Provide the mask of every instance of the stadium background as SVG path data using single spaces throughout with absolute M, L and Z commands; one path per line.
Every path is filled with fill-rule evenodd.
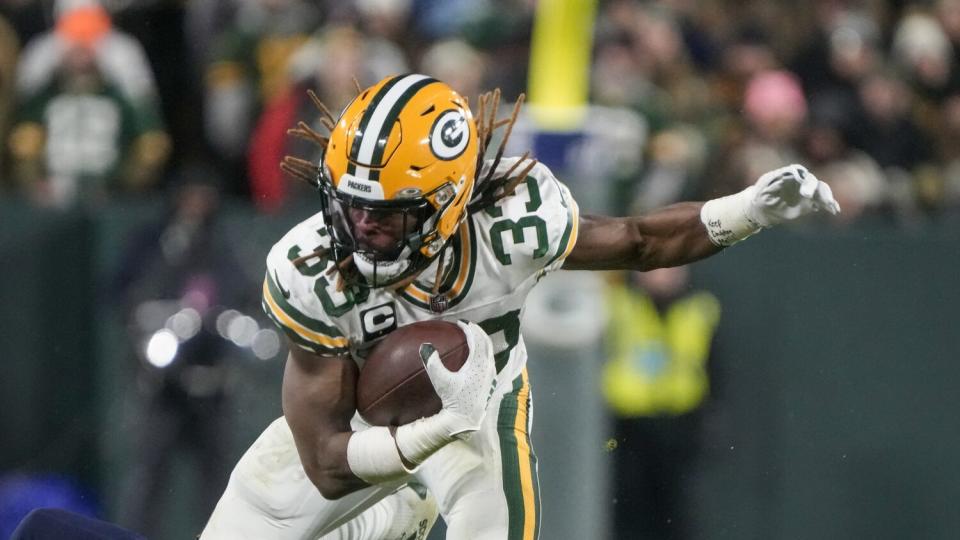
M 765 233 L 693 267 L 693 283 L 717 296 L 722 307 L 703 448 L 686 481 L 692 538 L 950 538 L 960 529 L 953 503 L 960 498 L 960 431 L 957 427 L 960 337 L 954 329 L 960 264 L 960 64 L 960 3 L 954 0 L 921 2 L 820 0 L 811 3 L 731 1 L 363 1 L 357 2 L 116 0 L 107 3 L 113 32 L 125 32 L 142 45 L 156 85 L 122 94 L 146 121 L 116 152 L 135 165 L 90 178 L 82 171 L 56 172 L 92 188 L 58 200 L 39 187 L 55 165 L 40 146 L 30 153 L 27 109 L 41 90 L 17 85 L 16 59 L 47 31 L 66 39 L 85 39 L 57 21 L 90 3 L 7 0 L 2 3 L 3 187 L 0 205 L 0 519 L 10 520 L 35 494 L 58 492 L 66 503 L 111 520 L 126 519 L 143 416 L 145 368 L 133 352 L 145 348 L 143 336 L 134 339 L 114 281 L 136 230 L 166 215 L 172 192 L 198 175 L 224 195 L 216 233 L 235 251 L 236 273 L 249 282 L 253 298 L 240 297 L 222 332 L 235 344 L 226 355 L 229 465 L 278 411 L 282 357 L 255 300 L 264 254 L 275 239 L 314 209 L 310 192 L 274 172 L 275 157 L 305 150 L 284 141 L 283 129 L 303 114 L 303 88 L 314 86 L 333 108 L 353 75 L 365 85 L 392 71 L 420 70 L 449 80 L 468 95 L 497 86 L 509 103 L 523 90 L 538 107 L 525 109 L 511 146 L 547 161 L 572 188 L 585 211 L 627 214 L 685 198 L 710 198 L 744 187 L 759 172 L 791 161 L 804 163 L 833 187 L 845 211 L 839 220 L 815 219 Z M 602 350 L 603 280 L 577 275 L 546 282 L 532 309 L 547 321 L 527 321 L 536 408 L 534 437 L 541 462 L 544 538 L 611 538 L 610 466 L 617 452 L 599 384 Z M 160 507 L 162 538 L 190 537 L 204 521 L 197 470 L 187 452 L 177 452 Z M 264 59 L 281 44 L 297 43 L 288 54 Z

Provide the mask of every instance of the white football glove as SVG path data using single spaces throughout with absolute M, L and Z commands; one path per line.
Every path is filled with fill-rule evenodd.
M 834 215 L 840 212 L 840 208 L 827 184 L 819 180 L 803 166 L 795 164 L 764 173 L 755 184 L 736 194 L 707 201 L 702 207 L 700 217 L 706 228 L 711 241 L 718 246 L 729 246 L 761 230 L 823 209 Z
M 752 187 L 747 188 L 751 195 L 748 217 L 763 227 L 770 227 L 824 209 L 834 216 L 841 211 L 828 184 L 819 180 L 802 165 L 792 164 L 763 174 Z
M 469 355 L 462 367 L 454 372 L 447 369 L 442 362 L 437 351 L 428 344 L 422 345 L 420 351 L 427 373 L 442 404 L 441 415 L 446 417 L 451 436 L 474 432 L 478 430 L 482 421 L 491 395 L 496 374 L 492 343 L 488 335 L 474 322 L 456 322 L 466 336 Z
M 443 406 L 437 414 L 397 427 L 393 434 L 386 427 L 373 427 L 354 433 L 347 445 L 347 463 L 354 475 L 370 484 L 395 481 L 413 472 L 431 455 L 457 438 L 465 438 L 479 429 L 495 386 L 497 372 L 493 357 L 493 344 L 485 331 L 474 323 L 457 322 L 467 338 L 468 357 L 458 371 L 450 371 L 444 366 L 439 353 L 428 342 L 420 346 L 420 356 L 430 381 Z
M 488 335 L 475 323 L 457 322 L 465 334 L 469 351 L 468 358 L 458 371 L 452 372 L 444 366 L 436 350 L 428 344 L 421 346 L 420 353 L 428 376 L 442 404 L 441 412 L 398 427 L 395 433 L 396 447 L 406 461 L 418 465 L 435 452 L 455 439 L 464 438 L 479 430 L 495 386 L 496 373 L 492 343 Z

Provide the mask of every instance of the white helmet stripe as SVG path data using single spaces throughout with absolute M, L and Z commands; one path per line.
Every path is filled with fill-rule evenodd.
M 358 163 L 368 164 L 372 161 L 377 142 L 381 136 L 381 132 L 384 128 L 384 123 L 390 111 L 403 94 L 413 85 L 429 77 L 418 74 L 413 74 L 405 77 L 392 86 L 385 96 L 378 103 L 364 131 L 363 138 L 356 159 Z M 361 176 L 359 169 L 357 176 Z M 388 130 L 393 126 L 387 126 Z

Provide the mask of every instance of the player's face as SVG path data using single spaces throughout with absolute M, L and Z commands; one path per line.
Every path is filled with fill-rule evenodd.
M 386 201 L 363 199 L 338 192 L 328 184 L 324 189 L 324 200 L 329 212 L 331 230 L 336 241 L 350 251 L 361 253 L 366 259 L 376 261 L 395 261 L 403 257 L 404 250 L 416 250 L 419 246 L 409 244 L 431 215 L 435 215 L 435 210 L 427 200 L 422 198 Z
M 366 252 L 373 252 L 376 258 L 383 260 L 394 258 L 402 247 L 402 241 L 416 229 L 417 220 L 404 211 L 379 210 L 366 208 L 349 208 L 347 213 L 353 229 L 353 235 L 359 249 Z

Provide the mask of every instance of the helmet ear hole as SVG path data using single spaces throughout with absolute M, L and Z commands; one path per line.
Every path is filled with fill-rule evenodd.
M 455 191 L 453 184 L 449 182 L 437 190 L 433 198 L 435 205 L 439 208 L 441 208 L 451 201 L 454 197 Z

